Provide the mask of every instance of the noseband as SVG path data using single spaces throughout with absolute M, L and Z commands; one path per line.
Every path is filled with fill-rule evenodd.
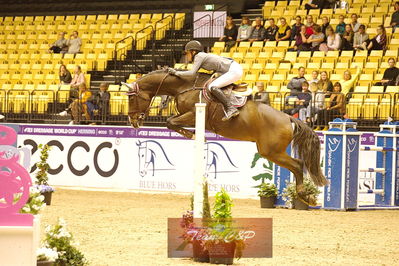
M 150 109 L 153 102 L 153 100 L 158 94 L 162 86 L 164 81 L 169 74 L 170 73 L 166 73 L 163 77 L 156 91 L 154 96 L 150 99 L 148 99 L 140 95 L 140 88 L 137 82 L 135 82 L 134 81 L 133 86 L 126 95 L 134 97 L 137 97 L 145 101 L 150 101 L 150 103 L 146 110 L 140 114 L 141 115 L 137 118 L 140 120 L 144 120 L 145 116 L 145 115 L 149 110 Z M 138 113 L 135 111 L 130 111 L 132 112 L 128 112 L 128 115 Z M 136 101 L 136 106 L 138 111 L 139 104 L 138 101 Z

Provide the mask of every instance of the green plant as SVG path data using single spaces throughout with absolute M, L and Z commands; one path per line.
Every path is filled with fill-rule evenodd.
M 267 166 L 264 162 L 262 165 L 262 168 L 263 166 L 265 172 L 254 176 L 251 178 L 256 181 L 261 180 L 262 183 L 265 183 L 266 179 L 268 180 L 272 180 L 273 178 L 273 163 L 267 160 L 268 164 Z M 254 168 L 257 162 L 262 158 L 263 158 L 259 153 L 255 153 L 254 157 L 251 164 L 251 168 Z
M 294 200 L 298 198 L 298 195 L 295 182 L 287 182 L 286 188 L 283 189 L 282 197 L 284 201 L 288 204 L 293 204 Z M 304 178 L 303 187 L 303 194 L 305 198 L 317 198 L 317 196 L 321 193 L 319 189 L 314 184 L 310 179 L 306 178 Z
M 45 196 L 41 195 L 39 188 L 35 186 L 31 186 L 29 189 L 29 198 L 25 205 L 20 209 L 20 213 L 27 213 L 35 215 L 39 214 L 39 213 L 46 205 L 44 201 L 44 197 Z M 20 200 L 21 196 L 21 194 L 17 194 L 14 198 L 14 202 L 16 202 Z
M 222 242 L 228 243 L 233 242 L 235 243 L 235 257 L 241 258 L 243 249 L 245 248 L 245 244 L 243 240 L 239 235 L 238 229 L 232 227 L 232 209 L 233 203 L 231 198 L 229 194 L 223 189 L 215 195 L 215 202 L 213 208 L 213 213 L 211 221 L 210 226 L 207 233 L 210 237 L 205 243 L 206 249 L 212 248 L 213 245 Z
M 82 253 L 77 249 L 73 243 L 73 238 L 72 234 L 67 231 L 65 222 L 63 219 L 59 219 L 58 223 L 53 226 L 48 226 L 46 229 L 46 233 L 45 237 L 44 246 L 58 251 L 58 257 L 56 261 L 56 265 L 62 264 L 72 266 L 78 266 L 87 265 L 87 261 Z
M 258 196 L 263 197 L 276 197 L 278 193 L 277 187 L 272 183 L 263 183 L 259 186 L 258 195 Z
M 41 149 L 40 154 L 40 162 L 36 163 L 37 169 L 38 167 L 38 171 L 36 174 L 36 184 L 39 185 L 48 185 L 48 174 L 47 172 L 49 168 L 49 164 L 47 162 L 49 156 L 49 152 L 52 148 L 48 145 L 39 144 L 39 149 Z

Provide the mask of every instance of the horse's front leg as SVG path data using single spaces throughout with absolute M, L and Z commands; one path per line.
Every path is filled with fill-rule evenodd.
M 186 113 L 168 118 L 166 124 L 168 129 L 174 130 L 183 136 L 189 139 L 194 139 L 194 132 L 193 132 L 182 127 L 185 126 L 194 126 L 195 124 L 195 113 L 191 111 Z

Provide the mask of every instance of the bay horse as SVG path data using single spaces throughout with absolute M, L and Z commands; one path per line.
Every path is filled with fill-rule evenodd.
M 280 166 L 288 169 L 295 175 L 296 187 L 299 199 L 311 205 L 316 205 L 316 198 L 305 195 L 303 185 L 303 172 L 305 168 L 316 186 L 323 186 L 328 183 L 320 167 L 320 142 L 318 136 L 312 129 L 302 122 L 265 104 L 250 100 L 241 108 L 238 116 L 223 122 L 224 113 L 222 104 L 215 101 L 207 101 L 205 129 L 231 139 L 255 142 L 260 155 Z M 209 78 L 210 74 L 198 73 L 193 76 L 179 77 L 168 74 L 166 69 L 151 72 L 133 83 L 128 93 L 129 97 L 129 108 L 128 115 L 131 125 L 135 128 L 139 128 L 150 108 L 152 98 L 156 96 L 167 95 L 174 97 L 178 114 L 167 119 L 167 128 L 175 131 L 189 139 L 194 139 L 194 132 L 183 127 L 195 127 L 195 105 L 203 95 L 201 89 Z M 298 153 L 299 159 L 293 158 L 286 153 L 287 146 L 292 142 Z

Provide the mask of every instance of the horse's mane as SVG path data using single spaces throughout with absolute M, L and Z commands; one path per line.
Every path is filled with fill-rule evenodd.
M 196 79 L 196 85 L 198 86 L 202 86 L 210 78 L 211 74 L 199 72 L 198 74 L 197 72 L 198 78 L 196 78 L 196 75 L 191 76 L 187 77 L 180 77 L 183 79 L 189 80 Z M 148 73 L 146 76 L 149 75 L 154 74 L 167 73 L 167 68 L 163 68 L 163 69 L 154 70 Z M 180 69 L 179 71 L 181 71 Z

